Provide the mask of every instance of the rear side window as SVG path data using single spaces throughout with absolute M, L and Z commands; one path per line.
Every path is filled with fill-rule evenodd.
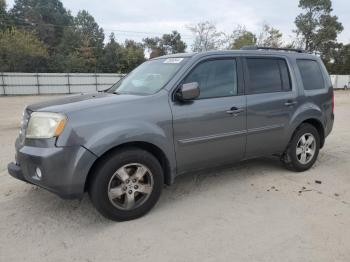
M 311 90 L 322 89 L 325 87 L 322 73 L 319 65 L 316 61 L 312 60 L 297 60 L 297 64 L 300 72 L 303 84 L 305 90 Z
M 237 95 L 237 68 L 235 59 L 221 59 L 219 60 L 212 60 L 206 61 L 201 63 L 191 71 L 189 75 L 184 79 L 183 84 L 185 83 L 198 82 L 200 90 L 200 95 L 199 99 L 204 98 L 210 98 L 230 96 Z
M 248 79 L 249 79 L 248 89 L 248 93 L 252 94 L 261 93 L 269 93 L 276 92 L 287 91 L 291 90 L 290 76 L 288 68 L 285 60 L 276 58 L 247 58 Z

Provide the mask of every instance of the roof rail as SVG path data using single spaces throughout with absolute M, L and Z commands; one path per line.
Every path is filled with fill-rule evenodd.
M 306 53 L 306 51 L 301 49 L 285 48 L 278 48 L 268 47 L 264 47 L 252 45 L 242 46 L 241 50 L 269 50 L 284 51 L 293 52 L 302 53 Z

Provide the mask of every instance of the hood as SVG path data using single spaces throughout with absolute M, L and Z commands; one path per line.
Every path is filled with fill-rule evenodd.
M 54 99 L 43 102 L 38 103 L 27 106 L 30 111 L 42 111 L 62 113 L 67 113 L 73 111 L 82 110 L 86 108 L 89 108 L 112 103 L 129 102 L 133 100 L 137 100 L 145 97 L 146 96 L 124 94 L 120 95 L 108 93 L 91 93 L 93 94 L 88 94 L 72 95 L 58 99 Z

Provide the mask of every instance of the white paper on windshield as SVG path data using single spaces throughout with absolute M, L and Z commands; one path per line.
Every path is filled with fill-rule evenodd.
M 174 64 L 179 63 L 184 59 L 182 58 L 170 58 L 166 59 L 163 63 L 173 63 Z

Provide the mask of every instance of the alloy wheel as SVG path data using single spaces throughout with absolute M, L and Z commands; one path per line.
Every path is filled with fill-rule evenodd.
M 309 163 L 313 158 L 315 154 L 316 148 L 316 141 L 314 136 L 310 133 L 305 133 L 307 134 L 302 135 L 298 141 L 296 149 L 296 153 L 297 159 L 301 164 L 305 165 Z
M 108 184 L 108 197 L 110 201 L 116 208 L 124 210 L 131 210 L 136 208 L 142 205 L 149 197 L 153 189 L 154 182 L 152 173 L 150 171 L 147 167 L 139 163 L 131 163 L 123 166 L 116 171 L 111 178 Z

